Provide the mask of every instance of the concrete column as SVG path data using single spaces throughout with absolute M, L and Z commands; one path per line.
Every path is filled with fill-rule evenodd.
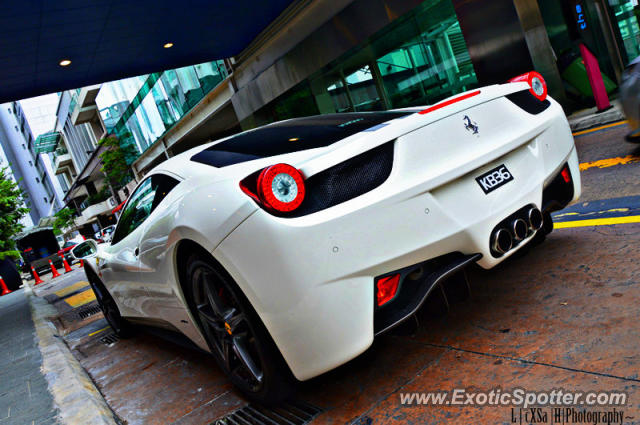
M 601 0 L 596 0 L 594 3 L 598 16 L 599 21 L 603 32 L 605 44 L 606 43 L 614 70 L 617 83 L 620 84 L 622 80 L 622 73 L 626 65 L 620 52 L 625 46 L 619 46 L 614 33 L 617 29 L 617 22 L 612 22 L 609 14 L 606 9 L 607 5 Z M 631 60 L 634 58 L 628 58 Z
M 557 66 L 554 52 L 549 39 L 539 7 L 538 2 L 534 0 L 513 0 L 516 11 L 518 15 L 525 36 L 525 40 L 529 50 L 535 69 L 543 75 L 547 83 L 550 95 L 562 103 L 566 96 L 561 76 Z

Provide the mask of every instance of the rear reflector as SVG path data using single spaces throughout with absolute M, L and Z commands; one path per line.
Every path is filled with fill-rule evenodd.
M 426 114 L 456 103 L 470 98 L 478 95 L 482 92 L 479 90 L 467 93 L 457 97 L 445 101 L 437 104 L 424 110 L 419 112 L 419 114 Z
M 562 169 L 561 174 L 566 184 L 571 182 L 571 175 L 568 166 L 566 166 Z
M 396 275 L 389 276 L 379 279 L 376 283 L 376 293 L 377 305 L 381 306 L 393 299 L 395 297 L 399 284 L 400 274 L 394 274 Z

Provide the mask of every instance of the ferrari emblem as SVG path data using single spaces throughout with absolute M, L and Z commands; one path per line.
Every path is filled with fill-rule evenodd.
M 463 119 L 465 125 L 465 129 L 469 131 L 473 134 L 478 134 L 479 130 L 479 128 L 476 122 L 472 121 L 469 116 L 465 115 Z
M 225 321 L 224 327 L 225 325 L 225 329 L 229 335 L 232 335 L 232 333 L 230 325 L 226 322 Z

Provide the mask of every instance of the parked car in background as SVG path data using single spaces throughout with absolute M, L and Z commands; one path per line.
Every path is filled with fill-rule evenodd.
M 62 254 L 69 264 L 71 264 L 73 260 L 73 258 L 71 254 L 71 249 L 79 243 L 77 241 L 69 240 L 64 243 L 59 252 L 59 254 Z

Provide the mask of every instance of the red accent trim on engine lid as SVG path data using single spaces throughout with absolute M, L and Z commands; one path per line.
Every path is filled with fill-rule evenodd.
M 437 104 L 424 110 L 419 112 L 419 114 L 426 114 L 445 107 L 473 97 L 478 95 L 482 92 L 479 90 L 473 92 L 467 93 L 462 95 Z

